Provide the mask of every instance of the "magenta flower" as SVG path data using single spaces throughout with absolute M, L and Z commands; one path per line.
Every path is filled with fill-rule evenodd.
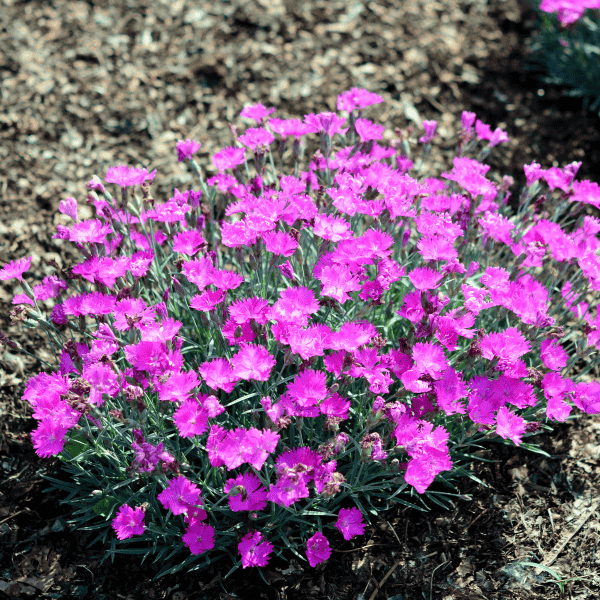
M 433 120 L 423 120 L 422 124 L 425 131 L 425 135 L 419 138 L 418 142 L 425 143 L 429 143 L 433 138 L 438 136 L 440 134 L 436 134 L 437 122 Z
M 266 245 L 266 249 L 271 253 L 288 257 L 294 253 L 299 244 L 289 233 L 271 231 L 273 232 L 268 232 L 263 235 L 263 240 Z
M 52 298 L 56 298 L 61 292 L 67 289 L 67 285 L 65 281 L 60 279 L 55 275 L 45 276 L 41 284 L 38 284 L 33 287 L 34 295 L 35 299 L 39 301 L 44 301 Z
M 176 145 L 176 149 L 178 156 L 178 162 L 191 159 L 193 154 L 197 152 L 200 148 L 202 144 L 194 140 L 190 140 L 189 137 L 186 141 L 179 140 Z
M 569 358 L 567 353 L 558 342 L 557 340 L 544 340 L 541 344 L 541 358 L 544 366 L 554 371 L 559 371 L 565 367 Z
M 226 147 L 214 155 L 212 161 L 214 166 L 220 171 L 225 171 L 226 169 L 233 168 L 246 162 L 244 156 L 245 150 L 244 148 Z
M 125 188 L 136 185 L 140 185 L 146 181 L 154 179 L 156 172 L 156 168 L 150 175 L 146 169 L 138 169 L 122 164 L 108 169 L 105 179 L 106 182 L 118 184 L 121 188 Z
M 182 403 L 173 415 L 173 419 L 179 431 L 179 435 L 184 438 L 200 435 L 208 429 L 208 415 L 206 410 L 194 399 L 189 399 Z
M 276 365 L 276 360 L 268 353 L 267 349 L 261 346 L 250 344 L 244 344 L 238 353 L 229 360 L 233 368 L 233 373 L 239 378 L 245 380 L 267 381 L 271 373 L 271 369 Z
M 296 139 L 313 132 L 312 128 L 298 119 L 283 119 L 273 118 L 268 121 L 268 125 L 272 130 L 274 132 L 285 138 L 292 135 Z
M 6 263 L 0 271 L 0 280 L 9 280 L 15 278 L 23 282 L 23 273 L 27 271 L 30 268 L 32 257 L 30 256 Z
M 385 130 L 385 126 L 373 123 L 372 121 L 360 118 L 356 120 L 355 125 L 356 131 L 361 141 L 366 142 L 372 140 L 378 140 L 383 138 L 383 134 Z
M 463 111 L 461 115 L 461 120 L 463 130 L 470 130 L 475 122 L 476 116 L 474 112 Z
M 166 510 L 170 509 L 174 515 L 184 514 L 189 507 L 198 503 L 200 498 L 200 489 L 183 476 L 179 476 L 169 482 L 169 486 L 162 491 L 157 497 Z
M 278 320 L 294 323 L 301 326 L 307 325 L 308 321 L 307 316 L 319 311 L 320 305 L 318 301 L 315 297 L 314 291 L 307 287 L 296 287 L 280 291 L 280 298 L 271 308 L 271 318 Z
M 198 555 L 214 548 L 214 528 L 201 522 L 193 522 L 188 528 L 182 537 L 182 541 L 190 550 L 193 555 Z
M 238 288 L 244 280 L 244 277 L 230 270 L 226 270 L 215 269 L 212 273 L 212 279 L 211 283 L 220 290 L 229 290 Z
M 77 206 L 77 199 L 69 197 L 59 203 L 59 212 L 66 215 L 70 217 L 75 221 L 78 221 Z
M 65 439 L 68 428 L 62 424 L 51 419 L 41 420 L 38 426 L 31 434 L 33 445 L 38 456 L 45 458 L 54 455 L 58 455 L 63 450 L 65 443 Z
M 222 302 L 223 302 L 226 296 L 226 291 L 220 289 L 215 291 L 206 290 L 201 294 L 193 296 L 190 301 L 190 307 L 196 310 L 206 312 L 214 309 Z
M 515 362 L 530 350 L 530 343 L 516 327 L 511 327 L 502 332 L 486 334 L 482 339 L 480 345 L 482 356 L 491 361 L 495 356 L 509 364 Z
M 307 540 L 307 548 L 306 552 L 309 563 L 311 567 L 315 567 L 329 558 L 331 554 L 331 549 L 328 541 L 324 535 L 320 532 L 316 532 L 312 537 Z
M 328 392 L 326 384 L 326 375 L 321 371 L 317 371 L 310 369 L 306 369 L 294 377 L 294 381 L 288 384 L 287 391 L 293 399 L 297 401 L 300 406 L 311 406 L 326 398 Z
M 145 529 L 144 521 L 145 511 L 143 507 L 139 506 L 134 509 L 126 504 L 119 507 L 117 515 L 112 522 L 112 526 L 119 540 L 122 540 L 133 537 L 133 535 L 140 535 L 144 533 Z
M 343 110 L 350 113 L 355 107 L 361 110 L 371 105 L 383 102 L 383 98 L 380 96 L 365 89 L 354 87 L 338 95 L 337 100 L 337 110 Z
M 318 279 L 322 282 L 323 286 L 320 294 L 331 297 L 343 304 L 350 299 L 348 292 L 359 291 L 361 288 L 361 284 L 349 268 L 343 265 L 329 266 L 324 267 Z
M 173 251 L 188 255 L 194 255 L 206 243 L 202 235 L 196 230 L 191 230 L 189 231 L 183 231 L 178 233 L 174 236 L 172 249 Z
M 347 119 L 343 117 L 338 117 L 334 112 L 321 112 L 323 113 L 315 114 L 311 113 L 304 116 L 304 122 L 312 128 L 314 132 L 318 132 L 331 137 L 337 132 L 344 136 L 348 129 L 342 129 L 342 125 Z
M 249 128 L 243 135 L 239 136 L 238 141 L 253 150 L 260 146 L 267 147 L 275 140 L 274 136 L 268 131 L 263 128 Z
M 439 472 L 452 469 L 452 463 L 446 451 L 433 448 L 428 448 L 426 453 L 411 459 L 408 464 L 405 474 L 405 481 L 414 487 L 418 493 L 423 494 L 431 484 Z
M 327 240 L 335 242 L 349 239 L 353 237 L 350 228 L 350 224 L 342 217 L 336 217 L 324 214 L 320 214 L 314 219 L 313 234 Z
M 239 474 L 235 479 L 228 479 L 224 487 L 224 492 L 229 495 L 229 503 L 231 510 L 235 512 L 246 511 L 254 511 L 263 510 L 266 506 L 267 492 L 261 484 L 260 479 L 255 475 L 251 473 Z
M 344 508 L 340 509 L 335 527 L 341 532 L 345 540 L 349 540 L 358 535 L 364 535 L 365 525 L 362 520 L 362 515 L 361 511 L 354 507 L 349 509 Z
M 522 437 L 526 430 L 527 423 L 524 419 L 510 411 L 507 407 L 503 406 L 498 411 L 496 415 L 496 433 L 501 437 L 505 439 L 510 439 L 518 446 L 520 445 Z
M 415 361 L 415 365 L 420 373 L 426 373 L 436 380 L 440 378 L 442 374 L 449 365 L 445 356 L 443 348 L 432 342 L 414 344 L 412 351 L 412 356 Z
M 415 287 L 419 290 L 425 290 L 436 289 L 445 275 L 442 273 L 438 272 L 434 269 L 425 267 L 415 269 L 408 274 L 408 277 Z
M 112 226 L 103 223 L 97 219 L 78 222 L 69 229 L 67 239 L 72 242 L 81 244 L 86 243 L 105 243 L 107 236 L 113 232 Z
M 268 109 L 260 103 L 244 107 L 240 113 L 240 116 L 243 118 L 251 119 L 259 123 L 263 119 L 267 117 L 275 111 L 274 106 Z
M 248 532 L 242 539 L 238 545 L 238 549 L 242 559 L 242 564 L 243 568 L 257 566 L 263 567 L 267 565 L 269 560 L 269 556 L 273 549 L 272 543 L 263 540 L 263 536 L 260 532 L 256 531 L 254 533 Z
M 235 374 L 231 365 L 225 358 L 217 358 L 216 359 L 202 363 L 199 368 L 198 371 L 209 387 L 213 389 L 222 389 L 227 393 L 231 392 L 240 378 Z

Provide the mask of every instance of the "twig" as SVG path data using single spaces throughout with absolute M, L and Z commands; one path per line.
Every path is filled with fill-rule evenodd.
M 25 512 L 29 512 L 30 509 L 26 508 L 24 509 L 12 514 L 0 521 L 0 525 L 1 524 L 15 517 L 20 514 L 24 513 Z
M 334 553 L 335 552 L 342 553 L 355 552 L 372 547 L 377 546 L 386 546 L 389 544 L 369 544 L 367 545 L 349 550 L 340 550 L 332 549 Z
M 398 559 L 383 578 L 380 583 L 376 584 L 376 588 L 371 595 L 369 600 L 374 600 L 378 592 L 383 585 L 402 561 L 404 559 Z
M 573 526 L 561 540 L 557 543 L 553 549 L 545 558 L 542 563 L 542 565 L 548 567 L 555 561 L 558 556 L 575 535 L 576 535 L 588 519 L 595 511 L 598 507 L 598 501 L 596 501 L 582 514 Z
M 488 512 L 489 508 L 486 508 L 483 512 L 478 515 L 465 529 L 465 531 L 468 530 L 471 525 L 472 525 L 487 512 Z
M 438 569 L 443 566 L 450 562 L 451 562 L 451 560 L 447 560 L 439 565 L 433 570 L 432 575 L 430 581 L 430 600 L 432 600 L 433 596 L 432 595 L 433 579 L 434 575 L 437 570 Z

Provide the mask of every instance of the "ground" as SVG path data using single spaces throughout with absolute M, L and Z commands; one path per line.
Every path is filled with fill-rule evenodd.
M 463 109 L 473 111 L 488 125 L 505 129 L 510 137 L 488 160 L 493 172 L 515 178 L 514 196 L 524 181 L 522 165 L 535 160 L 545 167 L 583 161 L 577 178 L 600 181 L 600 118 L 583 110 L 581 100 L 564 98 L 560 89 L 543 85 L 538 73 L 524 71 L 527 41 L 535 21 L 524 0 L 431 1 L 239 0 L 203 3 L 180 0 L 100 0 L 85 2 L 61 0 L 1 0 L 0 23 L 0 158 L 0 263 L 33 254 L 32 281 L 54 272 L 50 259 L 65 268 L 78 259 L 69 245 L 51 239 L 57 223 L 66 222 L 57 210 L 60 201 L 71 195 L 78 199 L 84 219 L 93 215 L 85 203 L 85 183 L 95 174 L 103 178 L 108 167 L 123 163 L 159 169 L 153 194 L 166 200 L 174 191 L 196 186 L 193 178 L 176 159 L 175 141 L 192 137 L 203 143 L 197 159 L 209 175 L 215 172 L 209 157 L 234 139 L 228 122 L 247 127 L 238 114 L 244 105 L 259 102 L 276 108 L 281 119 L 336 109 L 336 95 L 352 87 L 363 87 L 384 97 L 385 103 L 368 108 L 364 116 L 386 125 L 389 140 L 396 128 L 406 129 L 413 106 L 422 119 L 436 119 L 440 132 L 429 161 L 435 174 L 449 166 Z M 58 493 L 47 493 L 43 475 L 58 473 L 58 461 L 36 457 L 27 434 L 35 427 L 30 408 L 20 398 L 27 379 L 42 370 L 39 360 L 4 348 L 0 365 L 0 596 L 49 598 L 168 598 L 174 600 L 210 598 L 427 599 L 597 598 L 600 594 L 599 553 L 600 425 L 597 417 L 578 418 L 539 438 L 549 458 L 517 449 L 491 447 L 487 457 L 496 461 L 475 467 L 482 484 L 464 481 L 454 510 L 420 514 L 401 509 L 383 516 L 360 541 L 336 548 L 328 564 L 313 570 L 298 562 L 272 563 L 263 575 L 247 570 L 222 579 L 228 567 L 218 564 L 189 578 L 176 575 L 153 581 L 156 566 L 132 560 L 100 564 L 101 549 L 87 546 L 86 534 L 67 528 L 68 512 Z M 10 323 L 11 284 L 0 287 L 0 329 L 30 354 L 46 359 L 52 357 L 42 336 Z M 520 561 L 545 565 L 566 583 L 558 583 L 551 571 L 515 564 Z

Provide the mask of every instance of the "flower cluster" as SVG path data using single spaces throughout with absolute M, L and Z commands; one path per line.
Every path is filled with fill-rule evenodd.
M 556 12 L 560 21 L 564 26 L 575 22 L 581 18 L 586 9 L 600 9 L 600 0 L 542 0 L 539 8 L 543 11 L 548 13 L 552 13 Z
M 76 243 L 84 259 L 72 268 L 68 283 L 52 275 L 31 289 L 24 277 L 32 259 L 13 261 L 0 270 L 2 280 L 17 279 L 23 290 L 13 302 L 59 343 L 54 371 L 31 377 L 24 393 L 39 423 L 31 438 L 39 456 L 61 455 L 77 484 L 72 495 L 112 525 L 120 541 L 135 537 L 150 553 L 177 543 L 189 549 L 188 559 L 236 545 L 241 567 L 266 566 L 272 553 L 300 547 L 312 567 L 330 558 L 330 542 L 364 534 L 364 498 L 388 508 L 400 494 L 443 499 L 445 486 L 468 465 L 470 451 L 487 438 L 519 444 L 550 420 L 564 421 L 575 406 L 586 413 L 600 413 L 600 383 L 576 380 L 570 370 L 600 345 L 600 314 L 585 293 L 600 290 L 599 220 L 585 210 L 600 207 L 600 185 L 575 179 L 579 163 L 546 169 L 535 163 L 525 166 L 527 182 L 515 214 L 508 204 L 510 181 L 494 182 L 481 158 L 509 137 L 465 112 L 452 165 L 437 178 L 414 173 L 410 137 L 382 145 L 383 128 L 363 118 L 363 109 L 383 99 L 357 87 L 338 96 L 338 112 L 307 115 L 303 120 L 269 117 L 275 111 L 259 104 L 245 108 L 241 116 L 256 123 L 212 158 L 217 174 L 205 181 L 193 156 L 201 144 L 190 139 L 177 143 L 177 154 L 199 178 L 200 190 L 176 191 L 166 203 L 150 201 L 148 191 L 155 174 L 122 165 L 109 169 L 105 181 L 120 186 L 120 204 L 97 178 L 88 183 L 88 200 L 96 209 L 97 219 L 79 220 L 75 199 L 61 202 L 61 212 L 74 222 L 59 225 L 57 237 Z M 320 146 L 305 170 L 300 169 L 305 140 L 318 133 Z M 437 122 L 427 121 L 419 141 L 425 157 L 436 137 Z M 272 154 L 293 162 L 293 174 L 277 173 Z M 286 153 L 287 137 L 294 137 L 292 153 Z M 482 143 L 478 157 L 468 156 Z

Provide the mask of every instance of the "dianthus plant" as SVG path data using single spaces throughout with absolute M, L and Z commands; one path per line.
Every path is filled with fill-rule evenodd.
M 176 152 L 199 179 L 199 190 L 177 191 L 164 203 L 149 194 L 156 172 L 121 165 L 110 168 L 103 183 L 96 177 L 87 184 L 97 217 L 80 221 L 75 198 L 62 200 L 59 210 L 71 220 L 54 237 L 77 244 L 83 259 L 65 274 L 50 274 L 33 288 L 25 279 L 31 258 L 12 261 L 0 271 L 2 279 L 16 278 L 22 287 L 12 317 L 43 328 L 55 348 L 55 364 L 29 380 L 24 395 L 39 422 L 31 437 L 39 457 L 61 456 L 67 476 L 52 483 L 66 490 L 76 526 L 96 532 L 112 557 L 120 552 L 154 555 L 164 573 L 199 568 L 228 553 L 235 567 L 264 567 L 272 557 L 295 555 L 312 566 L 325 562 L 337 546 L 363 533 L 372 516 L 396 503 L 423 509 L 432 501 L 447 506 L 458 493 L 454 479 L 468 475 L 476 452 L 492 441 L 535 448 L 524 440 L 578 409 L 591 414 L 600 411 L 600 384 L 587 378 L 600 337 L 595 298 L 600 287 L 599 219 L 587 213 L 600 206 L 600 186 L 575 179 L 579 163 L 545 169 L 535 163 L 523 166 L 527 183 L 516 202 L 509 203 L 511 178 L 491 179 L 483 161 L 493 147 L 509 138 L 464 111 L 453 164 L 436 177 L 420 175 L 437 129 L 435 121 L 423 121 L 424 134 L 414 141 L 408 129 L 384 146 L 384 127 L 363 118 L 363 109 L 383 99 L 357 87 L 338 96 L 337 111 L 280 120 L 261 104 L 246 107 L 240 116 L 253 124 L 212 158 L 217 174 L 205 179 L 193 155 L 201 146 L 196 140 L 179 141 Z M 316 133 L 321 145 L 302 169 L 306 139 Z M 419 148 L 418 169 L 410 156 Z M 115 198 L 108 184 L 121 188 Z

